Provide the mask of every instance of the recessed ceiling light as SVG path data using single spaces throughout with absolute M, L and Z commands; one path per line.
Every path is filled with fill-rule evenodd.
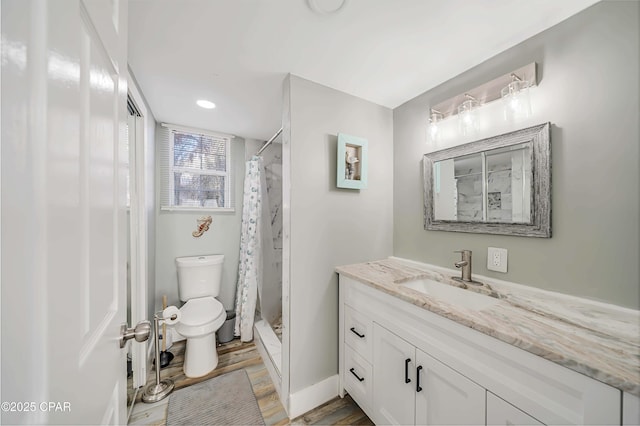
M 348 0 L 307 0 L 307 4 L 310 9 L 317 14 L 328 15 L 337 13 L 347 5 Z
M 212 109 L 216 107 L 216 106 L 214 103 L 207 100 L 199 100 L 196 102 L 198 106 L 199 106 L 206 109 Z

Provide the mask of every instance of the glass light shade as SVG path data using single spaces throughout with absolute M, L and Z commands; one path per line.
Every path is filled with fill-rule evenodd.
M 429 133 L 431 141 L 437 141 L 439 133 L 439 122 L 443 120 L 443 114 L 439 112 L 432 110 L 430 114 L 429 125 Z
M 512 121 L 518 121 L 529 117 L 532 113 L 529 95 L 529 82 L 514 79 L 514 80 L 501 90 L 501 95 L 504 105 L 504 114 L 505 120 Z
M 477 110 L 479 103 L 475 98 L 468 96 L 466 100 L 458 107 L 458 111 L 459 127 L 462 134 L 466 135 L 477 131 L 479 126 L 477 115 Z

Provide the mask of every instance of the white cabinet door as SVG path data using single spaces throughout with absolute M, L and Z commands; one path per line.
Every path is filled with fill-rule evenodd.
M 415 390 L 416 394 L 416 424 L 423 425 L 481 425 L 485 423 L 485 389 L 469 379 L 430 356 L 420 350 L 416 350 L 417 361 Z
M 629 393 L 625 392 L 623 396 L 623 417 L 622 424 L 625 426 L 629 426 L 633 425 L 635 426 L 640 425 L 640 397 L 633 395 Z
M 500 425 L 508 426 L 519 425 L 543 425 L 543 424 L 519 409 L 500 398 L 490 392 L 487 392 L 487 413 L 486 422 L 487 426 Z
M 379 424 L 406 425 L 414 425 L 415 401 L 415 347 L 374 322 L 373 329 L 373 374 L 374 380 L 373 401 L 374 423 Z

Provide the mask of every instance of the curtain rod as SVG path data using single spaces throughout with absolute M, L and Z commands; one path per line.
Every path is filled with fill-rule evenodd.
M 273 137 L 272 137 L 262 145 L 262 146 L 255 155 L 257 156 L 261 154 L 282 132 L 284 128 L 280 128 Z

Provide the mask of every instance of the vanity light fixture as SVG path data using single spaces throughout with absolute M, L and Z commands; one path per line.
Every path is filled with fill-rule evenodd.
M 473 96 L 467 93 L 464 93 L 465 99 L 458 107 L 459 127 L 462 134 L 465 135 L 469 134 L 478 130 L 478 124 L 477 111 L 479 104 L 478 100 Z
M 454 115 L 460 115 L 459 130 L 464 134 L 478 129 L 479 123 L 477 115 L 478 109 L 483 105 L 502 98 L 510 107 L 513 112 L 516 106 L 516 114 L 505 111 L 505 118 L 515 120 L 531 115 L 531 108 L 529 100 L 529 88 L 537 85 L 536 62 L 531 63 L 467 91 L 437 104 L 431 106 L 429 115 L 430 119 L 429 131 L 431 136 L 433 111 L 441 114 L 437 121 L 438 122 Z
M 443 120 L 444 116 L 440 111 L 431 108 L 429 118 L 429 134 L 432 141 L 436 141 L 438 138 L 438 123 Z
M 197 100 L 196 104 L 201 107 L 207 109 L 212 109 L 216 107 L 215 103 L 212 102 L 207 100 L 204 100 L 200 99 L 202 100 Z
M 531 108 L 529 96 L 529 82 L 524 80 L 519 77 L 515 73 L 511 73 L 511 82 L 501 90 L 501 96 L 504 102 L 504 109 L 505 119 L 511 121 L 516 121 L 520 119 L 526 118 L 531 115 Z

